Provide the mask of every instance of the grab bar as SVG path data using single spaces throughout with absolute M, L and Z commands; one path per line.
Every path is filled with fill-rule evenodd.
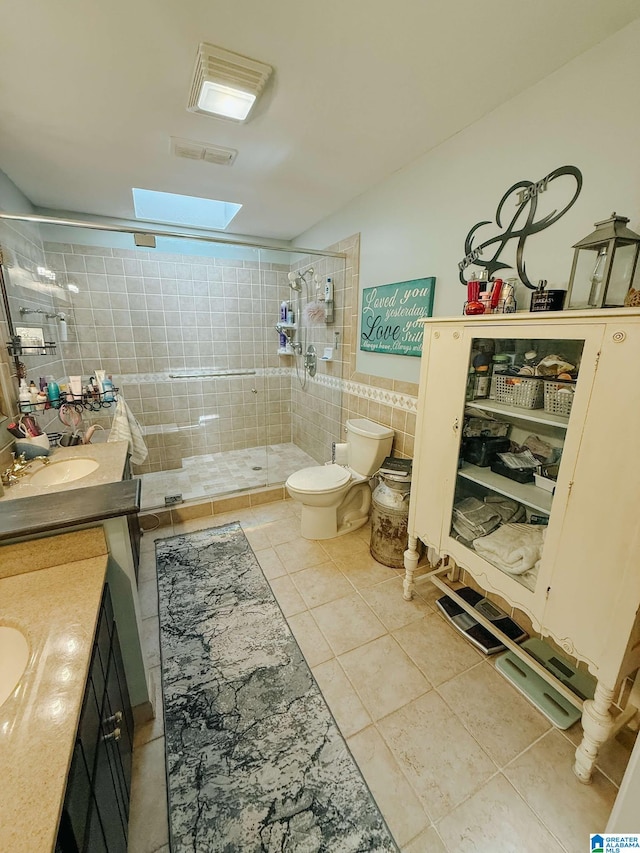
M 215 371 L 207 373 L 181 374 L 168 374 L 169 378 L 174 379 L 199 378 L 217 378 L 231 376 L 252 375 L 256 375 L 256 370 L 246 369 L 248 370 L 224 371 Z

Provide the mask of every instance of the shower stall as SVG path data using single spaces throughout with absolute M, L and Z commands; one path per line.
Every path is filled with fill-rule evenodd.
M 46 370 L 61 384 L 78 375 L 84 384 L 100 369 L 111 377 L 142 429 L 149 457 L 132 472 L 142 478 L 143 509 L 200 500 L 281 483 L 296 469 L 328 460 L 332 441 L 339 440 L 342 421 L 341 347 L 344 323 L 345 256 L 338 253 L 263 246 L 172 232 L 135 232 L 133 228 L 0 214 L 7 301 L 5 308 L 14 327 L 42 329 L 44 338 L 56 344 L 55 355 L 37 354 L 22 358 L 21 370 L 37 383 Z M 84 410 L 84 428 L 96 423 L 93 441 L 106 437 L 113 417 L 113 407 Z M 47 413 L 47 432 L 65 429 Z

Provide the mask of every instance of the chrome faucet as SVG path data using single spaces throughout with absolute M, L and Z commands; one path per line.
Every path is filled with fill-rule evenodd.
M 16 457 L 16 453 L 12 453 L 12 465 L 1 474 L 2 485 L 6 486 L 10 486 L 16 483 L 22 477 L 30 473 L 29 468 L 33 462 L 40 461 L 45 465 L 50 464 L 51 459 L 47 456 L 37 456 L 27 461 L 24 452 Z

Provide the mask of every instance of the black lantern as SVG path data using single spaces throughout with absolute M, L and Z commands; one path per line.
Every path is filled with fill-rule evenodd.
M 638 267 L 638 258 L 640 251 L 640 235 L 626 227 L 629 219 L 618 215 L 614 212 L 610 218 L 596 223 L 596 230 L 574 245 L 575 252 L 568 290 L 566 307 L 573 309 L 612 307 L 623 306 L 629 289 L 634 285 L 634 278 L 640 278 L 640 271 Z

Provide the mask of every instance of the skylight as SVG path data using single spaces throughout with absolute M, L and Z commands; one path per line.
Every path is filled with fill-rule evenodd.
M 241 208 L 241 204 L 143 189 L 133 188 L 132 192 L 136 218 L 162 223 L 200 227 L 220 230 L 226 228 Z

